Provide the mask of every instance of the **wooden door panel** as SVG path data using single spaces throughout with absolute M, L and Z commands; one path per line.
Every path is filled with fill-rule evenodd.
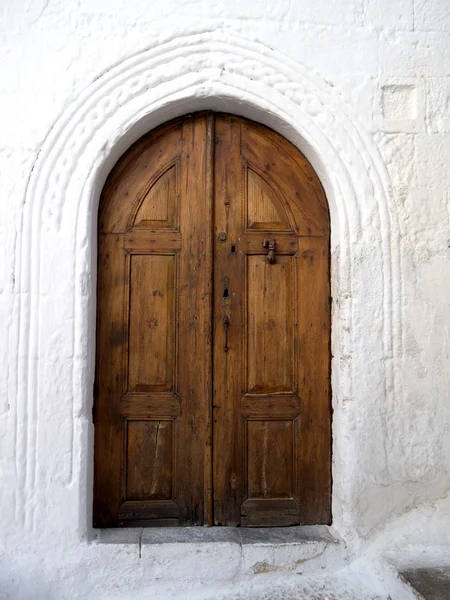
M 103 191 L 99 213 L 99 289 L 96 388 L 95 486 L 94 522 L 97 527 L 202 524 L 208 515 L 205 505 L 210 459 L 209 413 L 211 405 L 211 296 L 212 274 L 211 229 L 212 191 L 210 173 L 212 162 L 208 135 L 210 118 L 203 114 L 171 123 L 141 139 L 119 162 L 110 175 Z
M 171 391 L 175 389 L 176 341 L 175 288 L 176 256 L 141 255 L 133 254 L 130 261 L 129 322 L 128 379 L 128 391 Z
M 319 180 L 307 159 L 295 148 L 281 136 L 259 124 L 248 122 L 242 122 L 241 131 L 242 139 L 241 150 L 243 159 L 247 165 L 262 176 L 281 199 L 283 209 L 289 220 L 290 227 L 299 235 L 306 236 L 329 236 L 329 216 L 327 202 Z
M 310 164 L 288 141 L 260 125 L 229 115 L 199 113 L 170 122 L 140 139 L 117 163 L 104 186 L 99 211 L 99 247 L 95 416 L 94 524 L 99 527 L 118 526 L 232 525 L 267 526 L 330 522 L 330 381 L 329 224 L 327 204 L 321 185 Z
M 179 212 L 179 202 L 181 198 L 180 181 L 180 159 L 183 147 L 182 128 L 179 120 L 156 130 L 145 136 L 130 148 L 117 163 L 108 178 L 103 189 L 99 210 L 99 231 L 106 233 L 122 233 L 139 224 L 140 218 L 136 224 L 136 214 L 141 206 L 153 222 L 153 227 L 177 227 Z M 176 193 L 175 206 L 172 200 L 172 188 L 164 190 L 161 184 L 169 179 L 172 185 L 175 176 Z M 169 215 L 167 220 L 160 220 L 163 209 Z M 170 216 L 174 211 L 173 224 L 169 226 Z M 159 212 L 154 214 L 151 207 Z M 165 196 L 168 190 L 170 195 Z M 168 176 L 163 176 L 168 172 Z
M 299 516 L 301 508 L 297 500 L 290 498 L 280 498 L 270 499 L 252 498 L 245 501 L 241 507 L 241 518 L 240 525 L 246 527 L 256 527 L 291 526 L 299 524 Z
M 330 444 L 328 234 L 329 230 L 327 206 L 319 183 L 307 160 L 285 140 L 261 126 L 232 117 L 218 116 L 216 121 L 215 182 L 215 281 L 214 320 L 216 325 L 214 347 L 214 467 L 215 523 L 224 525 L 269 526 L 330 522 Z M 265 238 L 273 241 L 275 256 L 269 263 L 264 243 Z M 227 320 L 226 332 L 223 325 L 225 316 Z M 321 440 L 313 439 L 315 431 Z M 313 494 L 314 501 L 307 500 Z
M 247 341 L 246 345 L 247 353 L 246 357 L 247 375 L 246 391 L 250 393 L 268 393 L 293 391 L 295 387 L 294 369 L 295 361 L 294 341 L 295 337 L 294 325 L 295 297 L 295 266 L 293 258 L 289 256 L 279 256 L 275 264 L 268 264 L 266 254 L 246 256 L 246 304 L 247 314 L 246 323 Z
M 116 526 L 119 506 L 121 502 L 121 480 L 119 474 L 122 468 L 123 436 L 123 419 L 116 407 L 126 389 L 124 378 L 124 346 L 126 338 L 126 330 L 123 317 L 124 303 L 124 293 L 126 282 L 126 256 L 123 250 L 123 241 L 120 235 L 105 235 L 99 234 L 98 274 L 97 331 L 95 396 L 94 412 L 95 434 L 94 466 L 95 470 L 94 489 L 94 526 Z
M 143 501 L 148 500 L 172 500 L 172 460 L 173 426 L 172 421 L 134 420 L 128 420 L 126 434 L 126 499 L 131 500 Z
M 299 497 L 302 509 L 302 523 L 329 523 L 331 518 L 331 422 L 330 397 L 330 333 L 331 329 L 330 314 L 329 255 L 329 241 L 327 237 L 316 238 L 312 237 L 299 239 L 299 276 L 298 287 L 299 309 L 302 325 L 300 329 L 298 342 L 300 367 L 299 390 L 302 407 L 299 419 L 298 435 L 302 446 L 298 458 L 298 470 L 302 477 L 302 484 L 299 488 Z
M 182 517 L 182 512 L 176 502 L 172 500 L 148 500 L 144 501 L 126 501 L 122 503 L 118 511 L 118 527 L 164 527 L 168 526 L 173 527 L 178 526 Z
M 240 148 L 240 128 L 238 119 L 217 116 L 215 122 L 214 219 L 214 290 L 213 303 L 214 337 L 214 414 L 213 436 L 214 525 L 240 525 L 240 507 L 245 498 L 246 456 L 246 420 L 240 415 L 239 402 L 245 391 L 243 387 L 244 343 L 245 339 L 242 333 L 244 322 L 245 308 L 242 300 L 245 294 L 245 257 L 239 250 L 239 238 L 245 226 L 245 215 L 242 200 L 243 189 L 242 166 Z M 227 328 L 224 324 L 225 317 L 230 322 Z
M 253 169 L 247 167 L 246 172 L 246 190 L 247 228 L 268 230 L 281 229 L 289 229 L 288 220 L 277 193 L 266 180 Z
M 133 227 L 177 227 L 177 204 L 179 193 L 178 175 L 179 169 L 179 163 L 177 162 L 165 170 L 155 181 L 151 181 L 149 190 L 144 189 L 141 193 L 142 197 L 140 203 L 136 202 L 136 212 L 130 213 L 129 224 Z
M 175 422 L 176 500 L 183 509 L 180 524 L 203 525 L 208 518 L 208 489 L 211 485 L 208 480 L 210 457 L 210 422 L 208 418 L 212 404 L 212 341 L 211 326 L 212 264 L 212 194 L 211 175 L 212 167 L 211 116 L 202 114 L 183 121 L 183 150 L 181 160 L 181 176 L 180 231 L 182 239 L 182 248 L 180 256 L 178 325 L 179 329 L 179 355 L 178 376 L 182 413 Z
M 294 494 L 293 462 L 294 438 L 292 421 L 264 421 L 256 420 L 247 422 L 248 438 L 247 444 L 248 450 L 247 462 L 248 466 L 247 478 L 248 482 L 247 498 L 292 498 Z

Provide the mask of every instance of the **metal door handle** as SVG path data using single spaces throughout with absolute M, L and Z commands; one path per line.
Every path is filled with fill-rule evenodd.
M 269 250 L 268 254 L 266 259 L 267 263 L 272 264 L 275 262 L 275 248 L 276 244 L 275 239 L 271 238 L 265 238 L 262 243 L 263 247 L 264 248 L 268 248 Z

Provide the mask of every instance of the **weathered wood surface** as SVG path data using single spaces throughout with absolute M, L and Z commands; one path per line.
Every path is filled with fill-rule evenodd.
M 329 227 L 328 209 L 322 187 L 310 164 L 289 142 L 263 126 L 229 115 L 201 113 L 170 122 L 139 140 L 118 162 L 104 186 L 99 212 L 99 256 L 95 406 L 95 465 L 94 524 L 98 526 L 201 524 L 267 526 L 330 522 L 331 449 L 330 380 Z

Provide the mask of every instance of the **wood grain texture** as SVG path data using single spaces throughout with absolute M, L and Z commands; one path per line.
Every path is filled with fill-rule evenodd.
M 175 260 L 175 256 L 131 255 L 130 276 L 129 316 L 128 387 L 129 391 L 168 391 L 174 389 L 174 380 L 176 353 L 175 342 Z
M 95 427 L 94 525 L 98 527 L 119 526 L 229 525 L 260 526 L 329 523 L 331 518 L 331 465 L 329 215 L 323 188 L 307 159 L 284 138 L 262 126 L 230 115 L 199 113 L 167 123 L 135 143 L 117 163 L 106 182 L 99 207 L 99 234 Z M 265 238 L 274 240 L 275 259 L 269 264 Z
M 210 239 L 210 229 L 212 225 L 212 208 L 208 194 L 208 171 L 207 156 L 208 122 L 205 113 L 184 119 L 182 127 L 183 150 L 181 158 L 181 182 L 180 229 L 182 240 L 179 267 L 179 294 L 178 317 L 179 339 L 179 393 L 181 397 L 181 417 L 175 421 L 176 501 L 183 508 L 179 524 L 203 525 L 205 516 L 205 460 L 207 453 L 208 426 L 207 417 L 211 402 L 212 372 L 211 309 L 212 285 L 209 264 L 211 254 Z
M 120 403 L 120 415 L 130 418 L 134 415 L 143 416 L 150 414 L 154 419 L 174 419 L 181 415 L 181 404 L 179 395 L 171 392 L 167 393 L 161 392 L 154 393 L 136 392 L 126 392 L 122 397 Z
M 241 509 L 241 525 L 245 527 L 270 527 L 275 526 L 279 527 L 286 526 L 298 525 L 300 507 L 298 502 L 292 498 L 250 498 L 243 503 Z
M 161 421 L 128 420 L 127 425 L 126 480 L 126 497 L 130 500 L 169 500 L 172 496 L 172 422 Z
M 171 227 L 175 226 L 177 197 L 177 165 L 172 165 L 154 182 L 143 198 L 134 218 L 133 227 L 156 227 L 160 226 Z
M 328 209 L 320 183 L 306 159 L 284 139 L 259 125 L 230 116 L 218 115 L 216 119 L 215 186 L 214 323 L 214 519 L 216 524 L 227 525 L 262 526 L 330 522 L 330 452 L 331 442 L 329 376 L 329 281 L 328 266 L 329 230 Z M 325 251 L 319 269 L 305 277 L 300 249 L 311 240 L 311 249 L 319 244 Z M 262 242 L 266 237 L 275 240 L 275 260 L 270 265 Z M 310 507 L 306 498 L 311 493 L 315 496 Z M 225 343 L 224 316 L 228 323 Z M 305 406 L 303 396 L 306 392 L 308 400 Z M 320 332 L 320 348 L 316 332 Z
M 329 240 L 325 238 L 305 238 L 300 241 L 298 258 L 299 264 L 299 279 L 298 284 L 299 312 L 302 316 L 298 342 L 300 366 L 299 394 L 303 404 L 297 427 L 298 444 L 301 449 L 298 456 L 298 471 L 301 477 L 299 481 L 299 497 L 302 509 L 300 524 L 331 523 L 331 429 L 330 382 L 330 328 Z
M 133 228 L 137 213 L 145 197 L 152 187 L 167 170 L 174 165 L 178 165 L 183 146 L 181 122 L 176 120 L 153 131 L 136 142 L 119 160 L 105 183 L 99 208 L 99 231 L 103 233 L 115 233 L 124 232 Z M 179 206 L 175 206 L 174 227 L 178 229 Z M 177 186 L 179 179 L 177 175 Z
M 251 393 L 260 392 L 269 393 L 294 391 L 294 369 L 295 361 L 294 344 L 295 292 L 295 271 L 294 262 L 290 256 L 279 256 L 275 264 L 269 264 L 265 254 L 247 257 L 246 266 L 247 300 L 246 310 L 247 334 L 247 391 Z
M 207 120 L 204 114 L 173 122 L 142 138 L 119 161 L 106 182 L 99 209 L 99 269 L 95 414 L 94 524 L 99 527 L 162 524 L 204 524 L 205 477 L 207 457 L 207 425 L 205 417 L 212 403 L 211 332 L 211 199 L 207 192 Z
M 213 433 L 214 523 L 224 525 L 240 525 L 240 506 L 245 498 L 246 460 L 246 423 L 239 411 L 239 402 L 244 392 L 243 383 L 243 360 L 245 339 L 242 335 L 245 307 L 243 300 L 245 293 L 245 255 L 238 251 L 232 252 L 232 246 L 236 244 L 246 225 L 243 201 L 244 174 L 240 151 L 241 143 L 241 132 L 240 121 L 233 117 L 217 115 L 215 126 L 215 200 L 214 207 L 215 225 L 214 260 L 214 425 Z M 228 351 L 224 353 L 225 341 L 224 317 L 228 317 L 227 342 Z M 220 233 L 225 233 L 227 237 L 225 242 L 220 241 Z
M 320 182 L 311 165 L 303 155 L 284 138 L 261 125 L 251 122 L 242 120 L 242 157 L 253 170 L 261 175 L 277 191 L 284 210 L 288 217 L 290 226 L 298 235 L 307 236 L 329 236 L 329 215 L 327 202 Z
M 247 419 L 261 420 L 263 418 L 266 420 L 277 420 L 294 419 L 299 415 L 301 403 L 300 399 L 296 394 L 277 393 L 273 394 L 245 394 L 241 400 L 241 414 Z
M 206 252 L 206 275 L 208 282 L 208 289 L 210 316 L 210 321 L 205 332 L 209 342 L 210 360 L 210 367 L 212 371 L 206 382 L 208 389 L 208 400 L 206 404 L 206 430 L 204 470 L 204 523 L 209 526 L 213 525 L 213 438 L 213 399 L 214 395 L 213 382 L 214 375 L 213 368 L 213 330 L 214 326 L 212 309 L 213 303 L 214 259 L 213 251 L 214 245 L 214 200 L 215 130 L 215 115 L 211 112 L 206 115 L 206 202 L 209 209 L 207 216 L 209 224 Z
M 253 170 L 247 167 L 247 203 L 247 227 L 257 229 L 279 229 L 288 228 L 288 220 L 275 190 L 268 184 L 266 180 Z
M 151 501 L 126 501 L 120 507 L 118 513 L 118 525 L 121 527 L 171 527 L 179 525 L 180 513 L 180 509 L 174 501 L 170 500 L 157 500 Z
M 94 414 L 95 419 L 94 468 L 94 526 L 101 527 L 116 526 L 118 518 L 118 510 L 122 500 L 122 481 L 124 421 L 118 409 L 121 397 L 126 388 L 123 367 L 126 348 L 126 325 L 124 321 L 125 286 L 127 262 L 122 249 L 123 241 L 121 235 L 99 235 L 98 277 L 97 334 L 95 396 Z
M 248 421 L 248 498 L 293 498 L 293 421 L 266 421 Z

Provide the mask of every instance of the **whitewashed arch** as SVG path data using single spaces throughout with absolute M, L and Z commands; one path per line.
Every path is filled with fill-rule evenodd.
M 389 467 L 389 452 L 385 443 L 386 431 L 372 439 L 367 434 L 367 423 L 386 429 L 385 411 L 396 388 L 393 363 L 401 327 L 399 311 L 400 281 L 396 215 L 389 205 L 389 179 L 374 142 L 334 90 L 298 63 L 262 45 L 217 32 L 206 32 L 168 41 L 124 61 L 93 82 L 58 120 L 46 140 L 35 165 L 27 191 L 21 251 L 20 293 L 19 388 L 16 441 L 18 478 L 20 482 L 19 517 L 27 529 L 40 527 L 38 495 L 51 492 L 51 487 L 77 491 L 79 498 L 74 515 L 77 531 L 84 536 L 89 520 L 92 440 L 91 411 L 94 361 L 96 270 L 96 213 L 103 182 L 116 160 L 141 135 L 169 119 L 195 110 L 210 109 L 234 113 L 269 125 L 294 143 L 311 161 L 323 183 L 330 206 L 332 230 L 333 359 L 332 366 L 333 409 L 333 523 L 346 531 L 361 527 L 359 491 L 365 482 L 354 480 L 354 462 L 357 455 L 362 473 L 370 460 L 371 481 L 377 481 Z M 67 510 L 59 517 L 67 523 Z

